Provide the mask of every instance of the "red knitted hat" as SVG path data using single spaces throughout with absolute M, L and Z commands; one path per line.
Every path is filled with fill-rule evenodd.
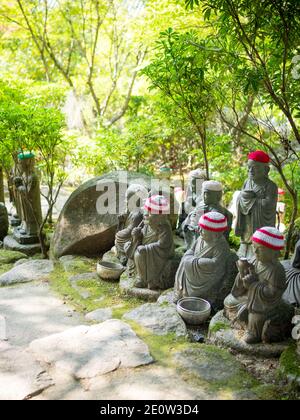
M 199 225 L 202 229 L 215 232 L 223 232 L 227 230 L 228 228 L 227 219 L 223 214 L 216 212 L 210 212 L 205 214 L 200 218 Z
M 150 213 L 151 214 L 169 214 L 170 212 L 170 208 L 169 201 L 164 196 L 160 195 L 154 195 L 152 196 L 147 198 L 146 203 L 145 201 L 144 209 Z
M 285 243 L 284 237 L 276 228 L 272 227 L 264 227 L 259 229 L 255 232 L 255 233 L 252 238 L 252 241 L 260 244 L 263 245 L 268 248 L 275 250 L 280 250 L 284 249 Z
M 263 163 L 269 163 L 271 159 L 270 158 L 268 154 L 263 151 L 259 150 L 258 151 L 252 152 L 248 155 L 248 159 Z

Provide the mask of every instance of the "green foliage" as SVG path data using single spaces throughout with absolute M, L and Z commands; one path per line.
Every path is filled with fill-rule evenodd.
M 195 31 L 191 31 L 184 34 L 181 34 L 170 28 L 166 31 L 161 33 L 156 48 L 156 54 L 154 59 L 151 64 L 144 69 L 143 73 L 150 79 L 152 84 L 151 88 L 158 88 L 173 103 L 176 114 L 178 117 L 189 122 L 193 127 L 199 138 L 199 146 L 198 151 L 201 151 L 207 173 L 209 175 L 209 170 L 207 156 L 207 127 L 215 110 L 214 85 L 215 81 L 213 72 L 214 58 L 210 48 L 211 44 L 209 39 L 201 39 Z
M 288 378 L 290 381 L 294 381 L 299 384 L 300 380 L 300 358 L 297 352 L 297 347 L 296 345 L 292 345 L 286 350 L 285 350 L 281 356 L 280 361 L 280 370 L 281 374 Z

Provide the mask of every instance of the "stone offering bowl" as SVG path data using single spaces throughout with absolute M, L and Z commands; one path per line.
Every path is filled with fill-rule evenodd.
M 211 306 L 209 302 L 203 299 L 194 297 L 181 298 L 177 303 L 177 311 L 181 316 L 186 323 L 190 325 L 199 325 L 205 323 L 211 315 Z
M 100 261 L 97 265 L 97 272 L 99 277 L 104 280 L 109 281 L 118 281 L 120 278 L 122 274 L 126 269 L 125 267 L 120 264 L 113 263 L 104 261 Z

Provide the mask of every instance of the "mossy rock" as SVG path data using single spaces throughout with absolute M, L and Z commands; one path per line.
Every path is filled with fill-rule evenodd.
M 90 259 L 85 257 L 69 255 L 68 256 L 64 256 L 59 259 L 60 262 L 65 271 L 69 273 L 75 273 L 79 274 L 84 273 L 91 272 L 96 270 L 96 260 Z
M 286 350 L 282 354 L 280 359 L 280 363 L 279 374 L 284 377 L 290 382 L 296 384 L 300 388 L 300 356 L 297 351 L 297 346 L 293 344 Z
M 9 271 L 13 268 L 14 265 L 12 264 L 0 264 L 0 276 L 5 273 Z
M 0 264 L 12 264 L 16 262 L 21 259 L 28 258 L 26 254 L 20 252 L 7 250 L 5 249 L 1 249 L 0 252 Z
M 73 272 L 67 272 L 61 264 L 57 264 L 55 270 L 50 277 L 50 285 L 53 290 L 78 311 L 84 313 L 91 312 L 97 309 L 112 307 L 113 311 L 113 318 L 121 319 L 124 314 L 129 311 L 140 305 L 140 301 L 124 296 L 119 289 L 119 285 L 115 283 L 105 282 L 99 279 L 95 271 L 93 273 L 92 269 L 95 269 L 95 264 L 92 264 L 91 271 L 86 270 L 85 274 L 77 271 Z M 71 280 L 72 281 L 75 277 L 78 290 L 74 288 Z M 83 294 L 79 292 L 87 292 L 87 297 L 83 297 Z
M 226 350 L 209 345 L 203 345 L 200 347 L 191 347 L 175 354 L 174 359 L 180 373 L 186 375 L 200 384 L 205 385 L 212 389 L 219 390 L 225 387 L 228 392 L 246 392 L 259 385 L 258 381 L 248 373 L 240 363 Z M 251 392 L 251 399 L 255 394 Z
M 269 344 L 261 343 L 250 345 L 244 341 L 244 336 L 245 332 L 231 327 L 230 321 L 224 316 L 223 311 L 219 311 L 211 320 L 209 328 L 209 343 L 222 347 L 228 348 L 238 352 L 258 357 L 271 358 L 279 358 L 284 351 L 289 347 L 291 341 L 287 341 Z

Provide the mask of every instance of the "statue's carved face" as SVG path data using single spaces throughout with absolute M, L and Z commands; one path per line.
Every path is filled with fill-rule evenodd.
M 203 200 L 205 204 L 205 205 L 209 205 L 216 204 L 220 203 L 220 202 L 222 198 L 222 192 L 206 190 L 204 190 L 203 193 Z
M 257 162 L 249 159 L 248 164 L 248 172 L 249 178 L 255 182 L 257 182 L 262 181 L 268 177 L 269 170 L 269 166 L 268 165 L 261 162 Z
M 144 223 L 149 226 L 154 230 L 158 228 L 162 221 L 163 215 L 150 214 L 148 211 L 144 211 Z
M 22 173 L 27 172 L 29 172 L 33 170 L 34 164 L 34 160 L 31 158 L 27 159 L 20 160 L 20 166 Z
M 218 232 L 209 231 L 204 229 L 201 229 L 200 233 L 204 241 L 208 243 L 208 244 L 213 242 L 220 238 L 222 235 L 222 233 Z
M 253 245 L 254 251 L 257 261 L 266 264 L 274 262 L 278 258 L 279 254 L 279 251 L 273 250 L 255 242 L 253 242 Z

